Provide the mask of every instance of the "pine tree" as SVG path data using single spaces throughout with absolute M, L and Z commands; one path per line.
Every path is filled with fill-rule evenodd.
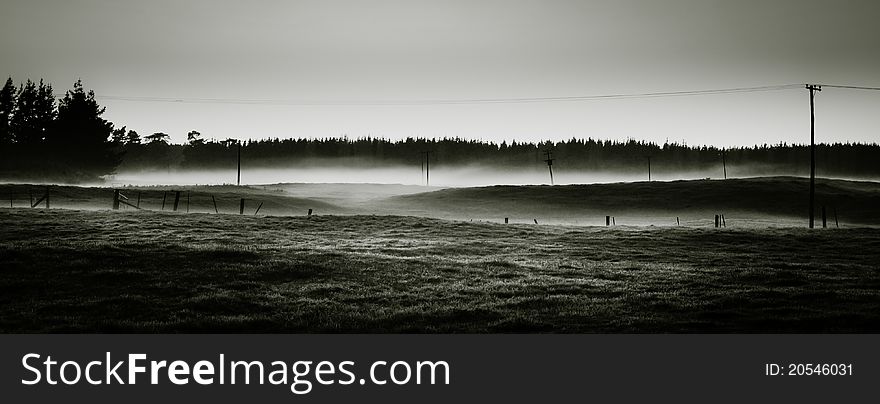
M 26 84 L 20 86 L 16 96 L 15 107 L 10 124 L 14 142 L 26 145 L 31 145 L 39 143 L 43 136 L 43 134 L 39 127 L 37 117 L 37 107 L 39 95 L 36 85 L 33 81 L 27 80 Z
M 37 96 L 34 107 L 34 125 L 39 134 L 40 141 L 46 140 L 50 135 L 57 115 L 56 104 L 56 99 L 53 93 L 52 85 L 45 84 L 41 78 L 37 91 Z
M 121 145 L 125 143 L 126 135 L 126 125 L 120 128 L 113 129 L 111 136 L 111 140 L 114 144 Z
M 139 134 L 135 131 L 133 130 L 129 130 L 126 135 L 125 142 L 128 145 L 132 145 L 141 144 L 141 138 Z
M 12 79 L 10 76 L 0 92 L 0 144 L 7 144 L 12 143 L 13 139 L 10 123 L 15 106 L 16 97 L 16 90 Z
M 59 162 L 82 175 L 92 177 L 99 176 L 111 173 L 119 163 L 120 159 L 110 138 L 113 128 L 113 124 L 102 118 L 105 108 L 98 105 L 93 91 L 85 92 L 80 79 L 74 85 L 74 90 L 66 92 L 65 96 L 58 105 L 57 122 L 51 144 L 56 150 L 56 157 Z

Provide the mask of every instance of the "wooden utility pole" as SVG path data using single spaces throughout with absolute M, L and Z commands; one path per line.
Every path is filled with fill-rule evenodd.
M 430 186 L 430 156 L 433 151 L 424 151 L 420 153 L 423 155 L 423 169 L 425 177 L 425 182 L 426 186 Z
M 814 228 L 814 222 L 815 208 L 814 204 L 815 198 L 815 167 L 816 163 L 815 158 L 815 128 L 814 105 L 814 100 L 815 92 L 821 91 L 821 86 L 807 84 L 805 88 L 809 90 L 810 98 L 811 124 L 811 139 L 810 154 L 811 160 L 810 175 L 809 218 L 809 228 Z
M 721 153 L 723 168 L 723 178 L 726 179 L 727 179 L 726 163 L 726 151 L 722 149 Z
M 550 176 L 551 184 L 552 185 L 554 185 L 554 181 L 552 167 L 553 161 L 556 160 L 552 158 L 552 151 L 548 149 L 547 148 L 544 152 L 546 159 L 544 160 L 547 164 Z
M 237 170 L 237 185 L 241 186 L 240 185 L 241 171 L 241 144 L 240 142 L 238 143 L 237 154 L 238 167 Z

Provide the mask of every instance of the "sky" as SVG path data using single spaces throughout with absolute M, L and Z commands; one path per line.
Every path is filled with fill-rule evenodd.
M 16 81 L 47 79 L 60 97 L 79 78 L 107 109 L 104 118 L 145 135 L 163 131 L 180 143 L 192 129 L 208 138 L 371 137 L 458 137 L 496 141 L 530 141 L 578 138 L 627 139 L 723 146 L 809 142 L 809 95 L 805 89 L 694 96 L 557 102 L 484 104 L 375 105 L 379 102 L 580 96 L 716 89 L 804 83 L 880 86 L 880 2 L 835 0 L 605 0 L 591 1 L 549 0 L 343 1 L 97 0 L 4 0 L 0 5 L 0 73 Z M 825 88 L 816 98 L 816 138 L 824 142 L 876 142 L 880 92 Z M 247 105 L 240 100 L 280 101 Z M 202 103 L 198 99 L 219 99 L 223 102 Z

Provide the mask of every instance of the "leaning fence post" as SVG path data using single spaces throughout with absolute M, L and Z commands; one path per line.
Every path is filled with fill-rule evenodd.
M 211 195 L 213 204 L 215 211 L 215 213 L 219 214 L 219 213 L 216 202 L 214 195 Z
M 173 207 L 173 211 L 177 212 L 179 203 L 181 191 L 175 191 L 175 197 Z
M 836 205 L 833 209 L 835 220 L 836 227 L 839 228 L 839 224 L 837 212 Z
M 240 201 L 240 214 L 244 214 L 245 200 L 244 198 L 241 198 Z
M 615 226 L 616 226 L 616 219 L 613 215 L 612 217 L 612 225 Z
M 726 228 L 726 223 L 725 218 L 723 214 L 720 215 L 721 221 L 721 226 L 725 228 Z
M 166 202 L 167 195 L 167 191 L 163 191 L 163 197 L 161 210 L 165 211 L 164 210 Z
M 677 226 L 680 226 L 680 218 L 678 217 L 676 217 L 676 220 Z
M 261 202 L 255 212 L 254 215 L 255 216 L 257 215 L 263 205 L 263 202 Z
M 137 198 L 136 208 L 141 209 L 139 208 L 141 197 L 141 193 L 139 190 Z

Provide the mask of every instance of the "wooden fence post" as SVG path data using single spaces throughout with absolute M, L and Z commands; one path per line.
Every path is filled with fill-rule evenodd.
M 607 214 L 605 219 L 606 227 L 611 225 L 611 216 Z
M 117 190 L 114 190 L 114 193 L 112 207 L 113 210 L 119 210 L 119 196 L 120 192 L 117 188 Z
M 308 208 L 308 216 L 311 216 L 313 212 L 314 211 L 310 208 L 309 210 Z
M 719 227 L 720 223 L 720 218 L 718 214 L 714 215 L 714 227 L 717 228 Z
M 507 224 L 509 223 L 509 218 L 505 217 L 504 219 L 504 223 Z
M 219 214 L 219 213 L 216 202 L 214 195 L 211 195 L 213 204 L 215 211 L 215 213 Z
M 255 216 L 257 215 L 263 205 L 263 202 L 261 202 L 255 212 L 254 215 Z
M 136 208 L 140 209 L 139 207 L 141 199 L 141 193 L 139 190 L 137 198 Z
M 163 197 L 161 210 L 164 211 L 164 210 L 166 203 L 167 195 L 167 191 L 163 191 Z
M 240 214 L 244 214 L 245 200 L 244 198 L 241 198 L 240 201 Z
M 175 191 L 175 197 L 173 207 L 173 211 L 175 211 L 175 213 L 178 209 L 181 191 Z

